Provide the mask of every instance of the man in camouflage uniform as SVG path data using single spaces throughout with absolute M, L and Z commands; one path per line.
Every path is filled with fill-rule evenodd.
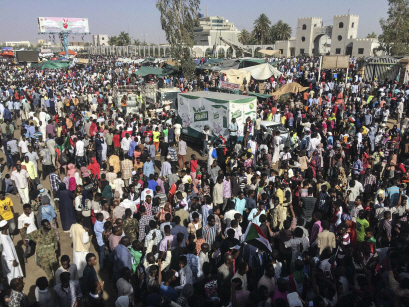
M 137 240 L 137 233 L 139 228 L 138 221 L 138 220 L 132 217 L 132 213 L 131 209 L 127 208 L 125 211 L 125 219 L 123 222 L 123 230 L 125 234 L 125 235 L 129 237 L 131 242 L 134 242 L 132 241 Z
M 44 270 L 49 280 L 51 280 L 54 276 L 55 271 L 57 270 L 59 266 L 58 261 L 56 255 L 56 250 L 58 249 L 58 245 L 55 232 L 52 228 L 48 220 L 42 220 L 41 223 L 42 228 L 32 232 L 30 234 L 26 234 L 26 225 L 24 226 L 23 233 L 27 240 L 33 240 L 36 244 L 36 248 L 37 262 L 40 267 Z

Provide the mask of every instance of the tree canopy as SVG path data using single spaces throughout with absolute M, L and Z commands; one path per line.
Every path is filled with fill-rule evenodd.
M 162 27 L 166 34 L 166 38 L 170 45 L 171 53 L 172 58 L 180 62 L 183 73 L 186 78 L 191 79 L 195 71 L 195 64 L 191 58 L 191 49 L 194 44 L 193 29 L 195 24 L 197 24 L 200 0 L 158 0 L 155 5 L 160 12 L 161 16 L 160 18 Z
M 126 46 L 131 44 L 131 40 L 129 34 L 129 33 L 123 31 L 122 30 L 118 36 L 113 36 L 109 37 L 108 42 L 109 45 L 114 46 Z
M 262 46 L 265 42 L 266 37 L 267 37 L 270 30 L 271 22 L 269 18 L 263 13 L 253 22 L 254 27 L 253 34 Z
M 394 56 L 401 55 L 407 55 L 409 52 L 409 0 L 389 0 L 388 19 L 380 19 L 380 23 L 383 33 L 379 36 L 380 48 L 378 49 L 385 50 L 389 54 Z

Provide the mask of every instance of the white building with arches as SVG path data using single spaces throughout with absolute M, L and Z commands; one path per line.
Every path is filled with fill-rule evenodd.
M 348 14 L 348 15 L 334 15 L 332 25 L 324 26 L 321 18 L 316 17 L 298 18 L 296 32 L 296 36 L 287 41 L 275 41 L 275 48 L 280 50 L 283 56 L 293 56 L 304 55 L 317 56 L 321 54 L 342 55 L 348 55 L 356 57 L 371 56 L 376 55 L 375 51 L 379 46 L 378 39 L 357 38 L 358 25 L 360 16 Z

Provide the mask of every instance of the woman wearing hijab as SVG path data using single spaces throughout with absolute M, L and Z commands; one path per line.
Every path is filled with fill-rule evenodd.
M 76 223 L 76 212 L 73 203 L 74 197 L 72 192 L 66 188 L 66 184 L 60 182 L 59 189 L 54 196 L 59 199 L 59 206 L 61 217 L 61 221 L 64 232 L 69 232 L 71 225 Z M 73 178 L 75 182 L 75 178 Z
M 76 183 L 75 177 L 70 177 L 69 180 L 69 190 L 72 192 L 74 192 L 76 188 L 77 184 Z
M 97 162 L 96 158 L 92 157 L 91 160 L 90 164 L 88 166 L 88 170 L 90 170 L 91 174 L 92 174 L 98 178 L 100 177 L 100 166 Z
M 68 163 L 68 170 L 67 172 L 69 177 L 74 177 L 76 172 L 76 169 L 74 164 L 70 163 L 69 165 Z
M 102 198 L 105 198 L 109 199 L 113 197 L 112 190 L 111 186 L 110 185 L 106 185 L 101 194 Z

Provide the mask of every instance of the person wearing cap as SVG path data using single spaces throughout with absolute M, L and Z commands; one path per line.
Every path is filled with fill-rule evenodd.
M 0 222 L 0 232 L 1 230 L 0 240 L 2 248 L 1 259 L 3 275 L 7 275 L 8 284 L 10 284 L 11 280 L 15 278 L 20 278 L 24 277 L 21 267 L 18 260 L 18 256 L 14 246 L 13 242 L 8 233 L 9 224 L 5 219 Z

